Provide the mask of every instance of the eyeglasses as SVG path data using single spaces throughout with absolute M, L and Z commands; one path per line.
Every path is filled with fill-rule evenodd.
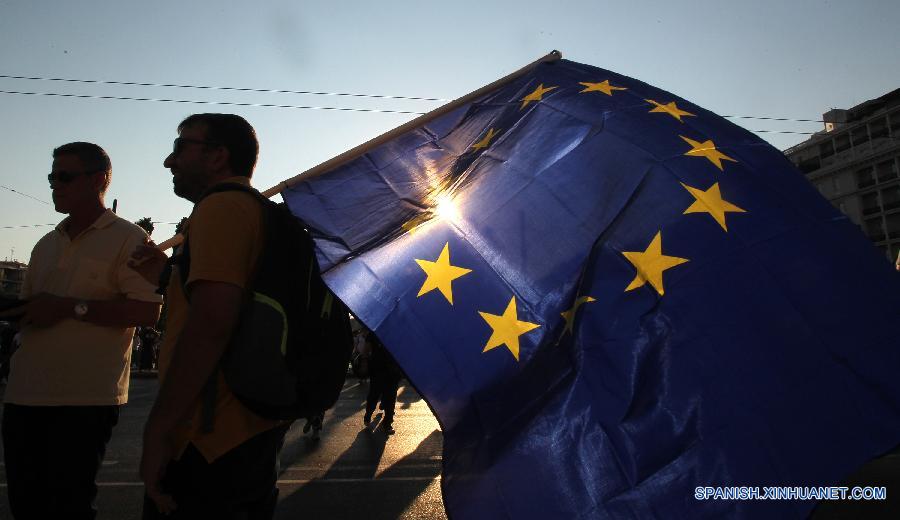
M 98 172 L 103 170 L 88 170 L 90 171 L 80 172 L 62 171 L 52 172 L 46 176 L 50 183 L 56 182 L 67 183 L 70 182 L 80 175 L 86 175 Z
M 183 137 L 179 137 L 174 140 L 173 145 L 173 149 L 172 153 L 176 156 L 180 154 L 183 150 L 186 144 L 191 143 L 200 144 L 210 146 L 217 146 L 221 144 L 215 141 L 187 138 Z

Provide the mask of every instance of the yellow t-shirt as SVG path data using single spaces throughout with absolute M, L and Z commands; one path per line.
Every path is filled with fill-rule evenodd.
M 21 346 L 12 357 L 9 379 L 4 398 L 4 402 L 34 406 L 64 406 L 116 405 L 127 403 L 129 383 L 129 369 L 134 328 L 103 326 L 73 319 L 65 319 L 50 327 L 29 326 L 22 329 Z M 21 298 L 28 299 L 41 293 L 87 300 L 112 300 L 123 298 L 140 301 L 161 303 L 162 297 L 156 293 L 156 288 L 127 265 L 131 252 L 147 238 L 144 230 L 107 210 L 89 227 L 71 240 L 65 230 L 68 218 L 41 239 L 34 247 L 21 292 Z
M 189 240 L 190 256 L 189 284 L 197 280 L 224 282 L 245 288 L 262 246 L 261 209 L 259 202 L 250 194 L 239 192 L 223 192 L 207 196 L 194 209 L 185 233 Z M 176 453 L 180 456 L 189 443 L 193 443 L 207 461 L 211 462 L 252 437 L 282 423 L 259 417 L 243 406 L 229 389 L 219 370 L 214 415 L 213 432 L 201 433 L 202 394 L 194 404 L 190 419 L 178 427 L 174 433 Z M 182 288 L 182 276 L 175 267 L 167 289 L 167 321 L 159 356 L 160 380 L 164 381 L 173 356 L 177 340 L 187 321 L 189 305 Z M 245 177 L 233 177 L 222 182 L 249 184 Z

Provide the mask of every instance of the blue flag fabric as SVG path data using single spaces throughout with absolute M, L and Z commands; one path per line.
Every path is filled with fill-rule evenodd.
M 734 124 L 673 94 L 606 70 L 563 60 L 543 65 L 468 105 L 411 131 L 323 175 L 300 182 L 281 195 L 314 232 L 326 281 L 362 322 L 377 333 L 435 412 L 444 434 L 443 498 L 452 519 L 805 517 L 815 501 L 713 500 L 695 496 L 697 486 L 834 486 L 865 462 L 900 443 L 900 342 L 897 335 L 900 282 L 888 263 L 848 220 L 829 206 L 779 151 Z

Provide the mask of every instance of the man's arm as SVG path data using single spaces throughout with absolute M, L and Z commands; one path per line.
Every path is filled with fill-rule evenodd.
M 83 317 L 76 316 L 75 307 L 81 300 L 43 293 L 33 297 L 21 309 L 25 311 L 22 320 L 22 325 L 34 325 L 40 327 L 48 327 L 68 318 L 76 319 L 102 326 L 115 327 L 154 326 L 159 318 L 160 304 L 156 302 L 147 302 L 123 298 L 112 300 L 98 300 L 84 301 L 87 305 L 87 312 Z
M 88 302 L 88 312 L 81 320 L 103 326 L 117 327 L 126 326 L 155 326 L 159 318 L 161 304 L 156 302 L 149 302 L 125 299 Z
M 239 287 L 228 283 L 197 280 L 190 285 L 191 299 L 190 308 L 186 323 L 173 349 L 174 355 L 147 421 L 145 430 L 149 433 L 168 436 L 178 423 L 191 409 L 207 381 L 217 366 L 237 324 L 243 299 L 243 290 Z
M 241 307 L 243 292 L 240 287 L 227 283 L 198 280 L 191 284 L 191 302 L 187 321 L 174 347 L 174 355 L 144 428 L 143 449 L 140 467 L 140 472 L 147 494 L 156 504 L 161 513 L 170 513 L 176 506 L 172 497 L 164 494 L 159 485 L 167 464 L 174 454 L 171 435 L 177 424 L 184 419 L 194 406 L 204 386 L 216 368 L 237 323 Z

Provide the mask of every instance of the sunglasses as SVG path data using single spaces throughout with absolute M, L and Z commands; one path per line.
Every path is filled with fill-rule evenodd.
M 172 153 L 177 156 L 181 153 L 186 145 L 190 143 L 206 145 L 207 146 L 218 146 L 222 144 L 214 141 L 188 138 L 183 137 L 179 137 L 174 140 L 173 145 L 173 149 Z
M 65 183 L 69 183 L 77 177 L 81 175 L 87 175 L 98 172 L 103 170 L 89 170 L 91 171 L 80 172 L 62 171 L 52 172 L 46 176 L 50 183 L 56 182 Z

